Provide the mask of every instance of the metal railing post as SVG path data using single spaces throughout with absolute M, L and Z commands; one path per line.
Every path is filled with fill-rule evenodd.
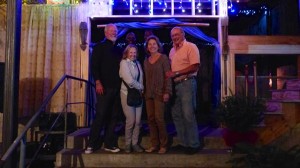
M 26 133 L 24 137 L 23 135 L 23 137 L 20 143 L 21 143 L 20 148 L 20 155 L 19 168 L 24 168 L 25 166 L 26 151 Z
M 45 99 L 42 104 L 38 110 L 31 118 L 25 126 L 23 130 L 9 147 L 0 160 L 0 167 L 7 166 L 7 165 L 11 167 L 8 161 L 10 157 L 11 156 L 18 146 L 20 146 L 20 156 L 19 167 L 30 167 L 31 164 L 38 154 L 39 150 L 41 149 L 41 145 L 38 148 L 31 160 L 28 166 L 25 162 L 26 148 L 26 140 L 27 132 L 33 125 L 37 120 L 44 110 L 46 106 L 49 102 L 50 100 L 64 81 L 66 79 L 71 79 L 85 82 L 89 85 L 94 86 L 94 84 L 93 84 L 88 81 L 84 79 L 79 78 L 67 75 L 64 75 L 57 83 L 55 87 L 53 88 Z M 65 114 L 65 138 L 66 140 L 67 124 L 67 117 L 66 108 L 64 112 Z M 52 131 L 54 126 L 57 122 L 59 118 L 63 114 L 60 114 L 56 119 L 53 124 L 49 130 L 50 131 Z M 47 133 L 46 136 L 41 144 L 45 144 L 44 140 L 48 137 L 49 133 Z M 67 100 L 67 104 L 74 104 L 72 103 L 68 103 L 68 101 Z M 67 142 L 66 141 L 65 144 L 65 148 L 67 144 Z

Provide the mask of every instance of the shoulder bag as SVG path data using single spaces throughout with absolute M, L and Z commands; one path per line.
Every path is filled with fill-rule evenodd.
M 142 105 L 142 95 L 140 91 L 138 89 L 134 88 L 130 88 L 126 82 L 122 79 L 122 80 L 127 88 L 128 92 L 127 97 L 127 105 L 133 107 L 137 107 L 141 105 Z M 139 67 L 137 63 L 135 62 L 136 65 L 138 69 L 138 76 L 137 80 L 139 81 L 140 73 Z

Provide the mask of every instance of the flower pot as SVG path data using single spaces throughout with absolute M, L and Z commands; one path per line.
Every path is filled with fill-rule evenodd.
M 255 144 L 257 141 L 259 136 L 258 135 L 255 131 L 239 132 L 231 130 L 227 128 L 224 128 L 222 131 L 222 135 L 226 145 L 230 147 L 232 147 L 236 144 L 238 143 L 242 143 Z

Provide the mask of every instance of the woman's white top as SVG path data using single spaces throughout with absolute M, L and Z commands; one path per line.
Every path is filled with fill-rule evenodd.
M 134 60 L 136 61 L 132 61 L 129 59 L 122 59 L 120 63 L 119 76 L 120 74 L 121 79 L 123 79 L 127 84 L 130 88 L 135 88 L 142 91 L 144 90 L 143 81 L 143 73 L 142 68 L 139 62 L 140 61 Z M 127 88 L 124 84 L 124 82 L 122 82 L 121 87 L 121 92 L 122 92 L 127 95 Z M 139 79 L 139 81 L 137 81 L 138 75 L 138 73 L 140 74 Z M 138 71 L 139 69 L 139 72 Z

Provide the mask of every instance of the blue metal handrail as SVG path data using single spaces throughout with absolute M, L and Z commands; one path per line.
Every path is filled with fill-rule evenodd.
M 44 110 L 48 103 L 54 95 L 61 85 L 66 79 L 71 79 L 84 82 L 90 85 L 95 86 L 92 83 L 84 79 L 83 79 L 68 75 L 64 75 L 58 82 L 54 88 L 51 91 L 43 102 L 39 109 L 32 117 L 28 122 L 21 133 L 19 135 L 14 141 L 2 157 L 0 161 L 0 166 L 2 167 L 7 159 L 9 158 L 20 143 L 21 143 L 19 167 L 24 167 L 25 165 L 24 161 L 25 159 L 25 153 L 26 135 L 27 131 L 31 128 L 40 115 L 44 112 Z M 53 125 L 51 126 L 50 130 L 50 132 L 52 128 L 56 121 L 55 121 Z

